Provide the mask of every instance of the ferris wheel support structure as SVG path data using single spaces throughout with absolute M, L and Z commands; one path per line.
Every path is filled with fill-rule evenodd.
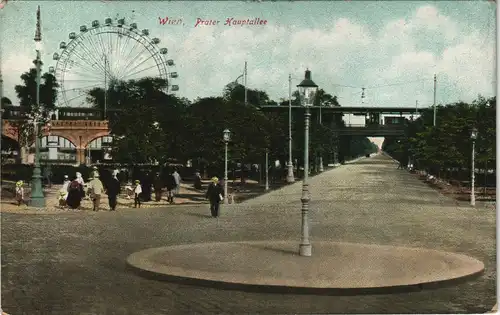
M 166 81 L 165 93 L 172 94 L 179 90 L 179 86 L 175 82 L 178 77 L 173 59 L 167 59 L 168 52 L 167 48 L 159 48 L 160 38 L 149 38 L 149 29 L 138 30 L 136 23 L 126 24 L 124 19 L 115 19 L 107 18 L 102 25 L 98 20 L 94 20 L 89 27 L 82 25 L 79 33 L 73 32 L 69 33 L 70 42 L 61 42 L 59 46 L 62 52 L 53 54 L 53 60 L 57 61 L 56 66 L 48 68 L 50 72 L 54 74 L 59 83 L 58 94 L 58 105 L 62 107 L 88 107 L 93 105 L 88 99 L 93 88 L 104 89 L 104 119 L 109 108 L 109 98 L 108 91 L 122 81 L 139 80 L 146 77 L 160 78 Z M 97 95 L 92 95 L 96 101 Z

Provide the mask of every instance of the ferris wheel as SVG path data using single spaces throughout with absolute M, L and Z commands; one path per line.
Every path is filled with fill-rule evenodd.
M 179 86 L 174 83 L 179 76 L 175 70 L 175 62 L 171 59 L 167 59 L 168 49 L 158 47 L 161 39 L 155 38 L 150 38 L 148 29 L 139 30 L 136 23 L 126 24 L 124 19 L 116 19 L 106 18 L 102 25 L 97 19 L 93 21 L 90 27 L 82 25 L 79 33 L 73 32 L 69 33 L 69 42 L 61 42 L 59 46 L 61 51 L 53 54 L 53 60 L 57 61 L 56 66 L 49 68 L 49 72 L 54 74 L 59 84 L 58 93 L 58 106 L 63 107 L 90 107 L 86 99 L 89 90 L 96 88 L 109 89 L 114 83 L 147 77 L 163 78 L 167 83 L 166 93 L 174 93 L 179 90 Z

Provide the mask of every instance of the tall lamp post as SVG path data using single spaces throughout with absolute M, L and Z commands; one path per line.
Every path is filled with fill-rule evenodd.
M 269 162 L 268 158 L 269 154 L 269 150 L 267 149 L 266 148 L 265 155 L 265 190 L 268 191 L 269 189 Z
M 227 185 L 228 177 L 228 144 L 230 140 L 231 134 L 230 130 L 226 128 L 223 132 L 223 140 L 225 144 L 225 159 L 224 180 L 224 204 L 228 204 L 228 183 Z
M 288 183 L 292 183 L 295 182 L 294 174 L 293 172 L 292 151 L 292 126 L 291 128 L 292 122 L 292 114 L 291 93 L 291 83 L 292 77 L 290 73 L 289 75 L 289 138 L 288 136 L 289 144 L 289 153 L 288 170 L 287 177 L 286 179 Z
M 312 256 L 312 247 L 309 241 L 309 234 L 308 215 L 310 196 L 308 179 L 309 165 L 309 138 L 310 108 L 313 104 L 318 87 L 311 79 L 311 71 L 306 70 L 304 80 L 298 85 L 302 106 L 305 106 L 305 131 L 304 154 L 304 172 L 301 201 L 302 203 L 302 210 L 301 242 L 299 246 L 299 252 L 300 256 Z
M 322 154 L 320 151 L 319 158 L 319 172 L 323 172 L 324 170 L 322 155 Z M 320 102 L 319 107 L 320 105 L 319 112 L 319 123 L 321 127 L 322 125 L 322 102 Z
M 34 62 L 36 66 L 36 111 L 33 116 L 35 144 L 35 154 L 33 174 L 32 179 L 31 202 L 31 206 L 38 208 L 42 208 L 45 207 L 45 200 L 42 185 L 42 179 L 40 165 L 40 146 L 39 127 L 41 115 L 40 106 L 40 83 L 41 61 L 40 55 L 41 43 L 40 13 L 40 6 L 38 6 L 37 13 L 37 21 L 35 37 L 36 51 L 36 59 Z
M 475 142 L 477 138 L 477 134 L 478 134 L 477 128 L 474 127 L 471 132 L 472 146 L 472 151 L 471 180 L 471 191 L 470 202 L 471 206 L 475 206 Z

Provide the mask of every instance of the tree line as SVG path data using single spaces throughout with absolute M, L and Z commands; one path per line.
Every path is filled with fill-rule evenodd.
M 221 96 L 198 98 L 192 101 L 166 93 L 167 81 L 157 78 L 144 78 L 139 80 L 110 82 L 106 95 L 106 107 L 104 88 L 94 88 L 88 92 L 87 100 L 95 108 L 104 111 L 105 106 L 109 111 L 107 115 L 114 138 L 112 146 L 113 161 L 124 164 L 151 164 L 186 163 L 189 159 L 196 168 L 212 168 L 220 170 L 224 161 L 223 129 L 231 130 L 231 140 L 229 144 L 229 152 L 230 164 L 258 164 L 262 162 L 267 151 L 271 160 L 280 160 L 282 166 L 288 162 L 288 110 L 277 112 L 262 112 L 259 105 L 278 105 L 288 106 L 288 99 L 282 99 L 278 102 L 271 100 L 265 91 L 247 89 L 247 104 L 244 103 L 245 95 L 244 86 L 237 83 L 228 83 L 222 90 Z M 323 114 L 323 124 L 319 123 L 317 112 L 312 112 L 310 129 L 310 155 L 312 161 L 317 161 L 321 154 L 325 165 L 333 161 L 334 155 L 341 161 L 377 151 L 376 146 L 365 137 L 352 137 L 341 139 L 333 133 L 332 126 L 344 124 L 341 116 Z M 31 69 L 21 76 L 22 84 L 14 87 L 21 106 L 33 108 L 36 92 L 36 71 Z M 294 110 L 292 117 L 293 158 L 302 166 L 304 145 L 304 121 L 303 112 Z M 55 108 L 57 82 L 51 73 L 43 73 L 40 93 L 42 107 L 47 117 L 47 112 Z M 340 106 L 337 97 L 319 89 L 314 105 L 331 106 Z M 291 101 L 293 105 L 299 105 L 298 91 L 294 91 Z M 2 104 L 13 103 L 4 97 Z M 22 123 L 24 127 L 28 128 L 30 124 Z M 313 168 L 317 168 L 317 164 L 311 163 Z
M 384 150 L 405 165 L 409 163 L 418 169 L 425 170 L 429 173 L 440 178 L 462 180 L 469 180 L 472 162 L 472 145 L 471 132 L 474 127 L 478 132 L 475 142 L 475 168 L 486 174 L 489 169 L 496 169 L 496 97 L 488 98 L 480 96 L 471 103 L 460 102 L 436 107 L 436 126 L 433 125 L 433 109 L 425 109 L 420 112 L 421 116 L 417 119 L 405 121 L 405 135 L 401 137 L 390 137 L 385 139 L 383 146 Z

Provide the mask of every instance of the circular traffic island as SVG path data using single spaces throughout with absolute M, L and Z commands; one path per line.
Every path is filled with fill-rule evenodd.
M 130 255 L 127 259 L 128 265 L 136 272 L 143 276 L 154 279 L 227 289 L 262 292 L 344 295 L 395 293 L 428 289 L 459 283 L 481 275 L 485 265 L 480 261 L 465 255 L 428 249 L 320 241 L 312 242 L 312 257 L 305 257 L 298 255 L 298 241 L 251 241 L 242 242 L 200 243 L 147 249 Z

